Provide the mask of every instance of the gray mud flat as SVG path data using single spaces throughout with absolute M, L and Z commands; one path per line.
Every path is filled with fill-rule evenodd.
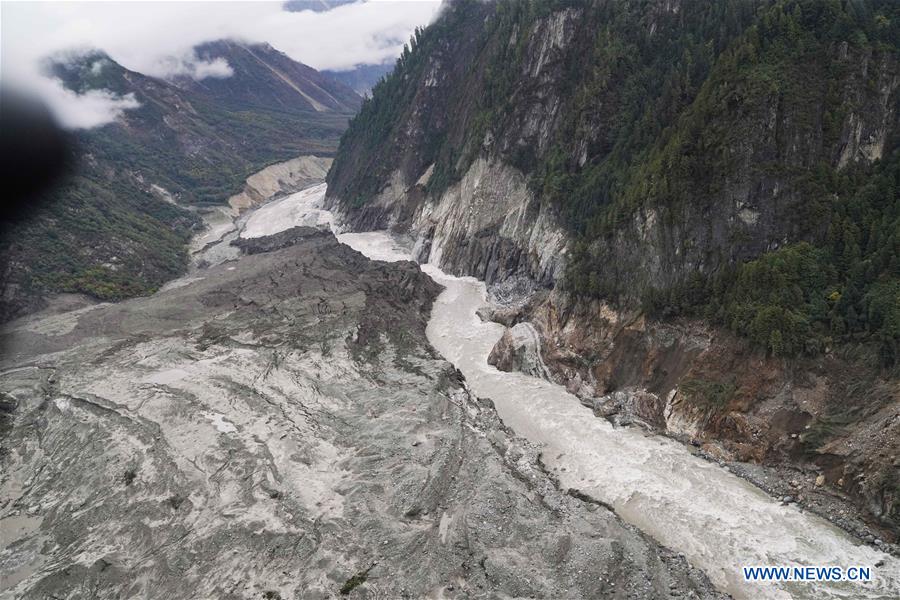
M 621 521 L 604 507 L 560 491 L 542 468 L 537 450 L 502 427 L 489 400 L 471 398 L 455 370 L 427 344 L 424 327 L 439 287 L 411 263 L 376 263 L 336 241 L 332 234 L 300 228 L 242 243 L 243 257 L 199 272 L 151 297 L 34 317 L 8 325 L 0 334 L 3 352 L 0 371 L 0 598 L 239 598 L 414 597 L 677 598 L 720 597 L 701 574 Z

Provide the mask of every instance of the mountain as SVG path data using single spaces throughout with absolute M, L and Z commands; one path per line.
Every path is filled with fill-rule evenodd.
M 327 70 L 322 72 L 332 78 L 348 86 L 361 95 L 365 95 L 369 94 L 374 86 L 385 76 L 393 70 L 394 64 L 392 61 L 379 64 L 368 64 L 358 65 L 349 70 L 337 71 Z
M 900 425 L 890 419 L 900 405 L 900 156 L 897 150 L 897 92 L 900 81 L 900 6 L 877 0 L 855 3 L 783 0 L 754 3 L 647 0 L 639 2 L 500 2 L 452 2 L 434 24 L 417 32 L 392 73 L 376 86 L 345 133 L 328 178 L 328 201 L 357 230 L 389 228 L 413 234 L 419 261 L 434 261 L 446 271 L 483 278 L 511 308 L 493 317 L 509 325 L 530 321 L 543 339 L 542 357 L 556 377 L 602 415 L 626 417 L 703 445 L 711 455 L 813 470 L 836 489 L 855 498 L 881 523 L 900 525 L 900 482 L 891 456 L 897 456 Z M 506 338 L 493 356 L 501 368 L 520 368 L 521 340 Z
M 205 61 L 225 60 L 234 72 L 229 78 L 208 77 L 198 81 L 188 77 L 181 78 L 175 81 L 182 89 L 187 89 L 214 104 L 237 111 L 251 108 L 270 111 L 306 111 L 348 113 L 354 113 L 359 106 L 360 98 L 356 93 L 335 79 L 308 66 L 297 62 L 267 44 L 247 46 L 228 41 L 219 41 L 195 47 L 197 57 Z
M 208 77 L 199 81 L 183 76 L 168 82 L 127 70 L 101 54 L 90 55 L 73 62 L 53 64 L 52 70 L 71 89 L 81 92 L 92 89 L 106 89 L 120 95 L 132 94 L 141 106 L 124 112 L 118 122 L 79 134 L 79 144 L 85 154 L 104 154 L 110 164 L 140 171 L 145 164 L 148 176 L 159 179 L 157 183 L 175 195 L 193 195 L 186 202 L 219 202 L 262 165 L 306 153 L 332 153 L 350 115 L 358 108 L 360 99 L 353 91 L 266 45 L 247 46 L 231 42 L 216 42 L 197 47 L 197 56 L 203 60 L 225 59 L 233 73 L 227 77 Z
M 353 3 L 359 0 L 288 0 L 282 4 L 285 11 L 292 12 L 310 11 L 317 12 L 326 12 L 334 8 L 344 5 Z
M 354 91 L 266 45 L 247 45 L 221 40 L 195 49 L 201 61 L 227 63 L 225 77 L 159 79 L 130 71 L 99 51 L 49 63 L 47 69 L 73 91 L 105 90 L 135 99 L 139 106 L 123 113 L 113 124 L 73 134 L 75 168 L 66 182 L 44 196 L 29 219 L 6 229 L 0 252 L 1 317 L 5 320 L 37 307 L 48 292 L 83 292 L 105 300 L 147 293 L 182 271 L 186 263 L 186 243 L 199 222 L 193 208 L 221 203 L 242 188 L 246 177 L 270 164 L 306 154 L 332 156 L 348 120 L 361 101 Z

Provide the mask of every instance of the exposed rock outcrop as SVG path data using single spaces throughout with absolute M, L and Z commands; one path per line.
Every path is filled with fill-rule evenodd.
M 259 205 L 278 196 L 299 191 L 324 180 L 332 161 L 331 158 L 308 155 L 296 158 L 269 166 L 247 178 L 244 188 L 239 194 L 232 195 L 228 200 L 228 205 L 235 211 L 239 213 Z
M 870 353 L 851 358 L 832 353 L 818 358 L 787 361 L 758 354 L 743 340 L 694 319 L 665 323 L 646 319 L 639 312 L 619 312 L 602 303 L 574 303 L 566 295 L 556 292 L 537 295 L 517 309 L 500 311 L 499 320 L 516 328 L 524 322 L 539 333 L 541 363 L 546 365 L 555 380 L 577 396 L 599 416 L 618 424 L 638 424 L 697 445 L 717 460 L 757 463 L 782 470 L 784 480 L 821 478 L 821 497 L 807 493 L 808 507 L 833 518 L 832 496 L 860 506 L 865 519 L 891 541 L 897 539 L 900 498 L 897 488 L 900 447 L 900 381 L 872 373 Z M 492 354 L 499 369 L 522 370 L 523 362 L 511 359 L 513 334 L 507 333 Z M 851 531 L 866 534 L 865 527 L 841 516 L 841 524 Z
M 551 380 L 551 373 L 543 361 L 541 353 L 541 341 L 538 333 L 530 323 L 522 322 L 507 329 L 489 356 L 488 362 L 503 371 L 519 371 L 540 378 Z
M 451 274 L 475 276 L 492 284 L 515 278 L 521 278 L 542 286 L 549 286 L 563 275 L 567 241 L 551 209 L 537 201 L 520 171 L 506 164 L 479 159 L 475 161 L 460 181 L 449 188 L 438 201 L 427 201 L 425 191 L 431 167 L 414 183 L 405 182 L 401 172 L 395 172 L 388 186 L 369 203 L 357 211 L 345 213 L 344 221 L 352 230 L 389 229 L 410 233 L 416 241 L 413 254 L 420 263 L 432 262 Z M 331 196 L 330 207 L 339 210 Z

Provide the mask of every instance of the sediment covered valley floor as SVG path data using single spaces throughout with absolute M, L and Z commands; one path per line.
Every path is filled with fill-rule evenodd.
M 469 395 L 457 371 L 428 345 L 424 328 L 440 288 L 413 263 L 378 263 L 339 243 L 330 232 L 304 228 L 241 241 L 241 257 L 196 270 L 154 295 L 117 304 L 83 305 L 71 299 L 44 313 L 7 325 L 1 332 L 0 390 L 5 410 L 0 441 L 0 598 L 259 598 L 398 597 L 721 598 L 702 573 L 601 506 L 561 492 L 540 464 L 538 447 L 510 434 L 489 402 Z
M 672 441 L 599 420 L 561 387 L 521 373 L 502 373 L 486 362 L 504 327 L 477 317 L 487 301 L 483 283 L 405 261 L 409 250 L 385 232 L 331 234 L 332 215 L 321 208 L 324 185 L 263 206 L 199 251 L 193 271 L 154 296 L 113 305 L 69 306 L 11 324 L 1 331 L 3 406 L 15 408 L 3 422 L 0 491 L 0 598 L 314 598 L 337 597 L 716 598 L 894 598 L 897 587 L 895 558 L 858 543 L 823 520 L 778 503 L 725 470 L 692 456 Z M 873 583 L 779 585 L 742 582 L 739 567 L 744 564 L 809 564 L 873 566 Z

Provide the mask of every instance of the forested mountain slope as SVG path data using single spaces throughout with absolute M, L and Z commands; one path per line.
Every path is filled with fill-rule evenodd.
M 352 124 L 330 177 L 331 194 L 348 205 L 365 203 L 386 186 L 395 170 L 411 185 L 433 164 L 425 194 L 436 199 L 478 159 L 499 160 L 522 171 L 539 203 L 549 207 L 575 244 L 567 283 L 574 292 L 628 304 L 643 302 L 654 311 L 698 311 L 720 320 L 778 354 L 817 351 L 830 338 L 869 333 L 884 342 L 884 361 L 897 361 L 898 307 L 898 211 L 895 158 L 898 12 L 894 3 L 787 2 L 481 3 L 456 3 L 440 23 L 419 34 L 391 77 L 381 85 Z
M 532 295 L 527 308 L 504 317 L 508 323 L 531 319 L 545 338 L 544 355 L 559 377 L 587 397 L 633 386 L 653 393 L 652 414 L 669 431 L 729 440 L 732 456 L 759 458 L 811 456 L 846 491 L 866 497 L 872 513 L 897 519 L 900 491 L 891 457 L 898 431 L 890 417 L 900 397 L 897 374 L 900 351 L 900 159 L 897 146 L 897 88 L 900 81 L 900 5 L 878 0 L 858 2 L 792 0 L 703 2 L 690 0 L 499 2 L 453 2 L 436 23 L 417 33 L 392 74 L 378 86 L 345 133 L 329 177 L 329 199 L 357 229 L 390 227 L 414 234 L 419 259 L 437 262 L 447 271 L 478 276 L 501 290 L 554 289 L 552 294 Z
M 73 134 L 73 169 L 70 177 L 39 201 L 41 208 L 26 221 L 7 228 L 1 247 L 0 283 L 4 289 L 0 317 L 7 319 L 37 306 L 46 292 L 61 291 L 85 292 L 101 299 L 116 299 L 149 292 L 182 270 L 186 261 L 185 245 L 198 219 L 186 208 L 224 202 L 230 194 L 238 192 L 247 176 L 270 164 L 304 154 L 333 155 L 339 137 L 361 100 L 351 89 L 265 45 L 249 46 L 223 40 L 197 47 L 197 57 L 209 62 L 219 58 L 228 64 L 229 77 L 157 79 L 124 68 L 100 52 L 48 62 L 48 69 L 74 91 L 107 90 L 122 96 L 133 95 L 139 107 L 125 111 L 115 123 Z

